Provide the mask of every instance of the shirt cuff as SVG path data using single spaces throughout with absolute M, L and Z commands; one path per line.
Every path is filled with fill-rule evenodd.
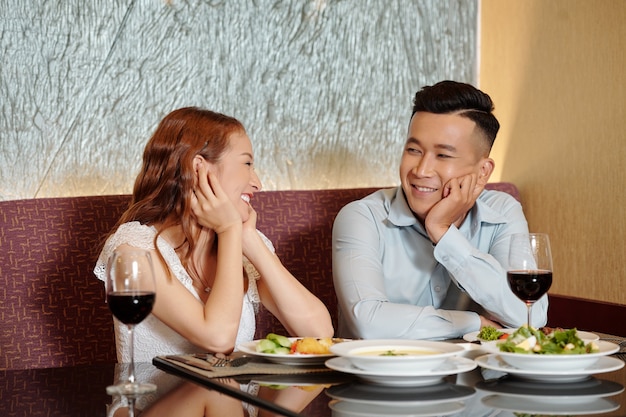
M 456 226 L 452 225 L 443 236 L 435 247 L 434 252 L 434 258 L 446 268 L 451 274 L 455 275 L 459 270 L 463 268 L 472 252 L 475 248 L 471 244 L 463 235 Z
M 445 316 L 448 316 L 447 319 L 450 320 L 454 327 L 455 331 L 459 331 L 458 332 L 459 337 L 462 337 L 464 334 L 480 330 L 481 323 L 479 314 L 475 312 L 471 311 L 466 311 L 446 310 Z

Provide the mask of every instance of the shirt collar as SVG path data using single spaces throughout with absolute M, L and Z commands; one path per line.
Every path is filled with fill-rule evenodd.
M 388 218 L 389 221 L 396 226 L 400 227 L 407 226 L 412 226 L 419 223 L 418 219 L 411 210 L 408 203 L 401 186 L 398 186 L 395 194 L 390 204 Z
M 507 223 L 507 219 L 504 215 L 496 211 L 484 202 L 485 194 L 488 190 L 484 190 L 479 197 L 460 228 L 460 230 L 469 230 L 472 235 L 478 232 L 482 223 L 495 224 Z M 417 225 L 421 231 L 423 228 L 409 206 L 401 186 L 398 186 L 395 194 L 390 204 L 388 219 L 394 225 L 400 227 L 405 227 Z

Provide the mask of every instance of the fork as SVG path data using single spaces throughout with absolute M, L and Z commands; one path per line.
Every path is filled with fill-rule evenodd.
M 193 356 L 199 359 L 205 360 L 210 363 L 212 367 L 226 367 L 228 366 L 233 367 L 237 367 L 242 366 L 252 360 L 252 356 L 240 356 L 233 359 L 226 357 L 219 357 L 209 353 L 204 354 L 194 354 Z
M 216 360 L 211 362 L 211 365 L 214 367 L 225 367 L 229 365 L 231 360 L 226 357 L 215 357 Z
M 222 355 L 218 356 L 216 354 L 208 353 L 198 353 L 193 355 L 195 358 L 203 360 L 209 363 L 213 367 L 223 367 L 227 366 L 230 361 L 228 357 Z

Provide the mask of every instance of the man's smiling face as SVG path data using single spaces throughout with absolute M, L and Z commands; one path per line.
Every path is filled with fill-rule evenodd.
M 483 162 L 488 156 L 488 150 L 485 151 L 484 140 L 476 127 L 475 122 L 468 118 L 454 114 L 439 114 L 424 112 L 418 112 L 412 117 L 400 165 L 400 175 L 402 187 L 410 207 L 418 219 L 423 223 L 431 208 L 442 199 L 444 186 L 452 179 L 473 173 L 479 174 Z

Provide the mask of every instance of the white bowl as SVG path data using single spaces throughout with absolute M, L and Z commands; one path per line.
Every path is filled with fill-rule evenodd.
M 510 365 L 523 370 L 539 370 L 548 372 L 553 371 L 574 370 L 587 368 L 595 364 L 601 357 L 609 355 L 619 351 L 619 346 L 610 342 L 600 340 L 593 342 L 599 346 L 599 351 L 595 353 L 571 354 L 542 354 L 503 352 L 497 353 L 502 359 Z
M 453 343 L 445 342 L 412 340 L 396 339 L 375 339 L 346 342 L 331 346 L 330 350 L 335 355 L 347 358 L 354 366 L 362 370 L 379 371 L 427 371 L 436 368 L 452 356 L 460 355 L 466 350 L 461 346 Z M 391 351 L 391 355 L 384 354 Z

